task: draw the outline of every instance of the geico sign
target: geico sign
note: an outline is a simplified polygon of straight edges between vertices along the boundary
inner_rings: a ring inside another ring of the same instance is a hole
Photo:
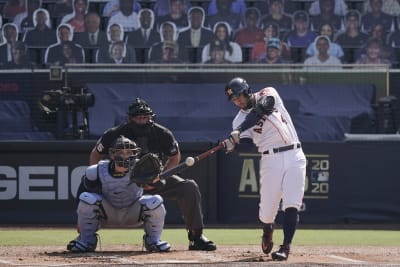
[[[13,199],[28,200],[68,200],[70,193],[75,197],[82,176],[88,166],[79,166],[74,168],[69,172],[68,166],[20,166],[16,168],[9,166],[0,166],[0,200],[9,200]]]

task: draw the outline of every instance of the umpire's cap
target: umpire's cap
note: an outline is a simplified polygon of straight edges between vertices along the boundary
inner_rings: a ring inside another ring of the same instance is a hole
[[[247,82],[247,81],[240,77],[235,77],[226,85],[225,90],[225,94],[227,95],[228,99],[229,100],[230,100],[234,97],[238,96],[242,94],[247,95],[247,96],[251,94],[251,89]]]
[[[135,102],[134,102],[130,105],[128,110],[127,115],[131,116],[146,115],[150,115],[154,116],[154,114],[151,108],[150,107],[147,103],[147,102],[140,98],[136,98]]]

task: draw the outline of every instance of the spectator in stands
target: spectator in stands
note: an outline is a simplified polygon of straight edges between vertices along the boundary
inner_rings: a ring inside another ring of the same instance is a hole
[[[255,43],[252,49],[250,59],[251,62],[257,62],[266,57],[267,46],[268,42],[271,38],[278,38],[279,40],[279,27],[276,23],[272,22],[268,22],[264,27],[263,34],[264,32],[264,37],[262,41],[258,42]],[[280,49],[281,57],[286,60],[290,60],[291,54],[290,48],[287,43],[280,40]]]
[[[100,30],[100,26],[101,20],[99,15],[95,12],[90,12],[85,15],[84,21],[85,25],[85,32],[75,33],[74,36],[74,40],[80,45],[85,48],[89,48],[98,47],[102,46],[103,44],[107,44],[108,42],[107,36],[105,32]]]
[[[216,39],[211,42],[210,43],[210,59],[203,63],[210,64],[226,64],[233,63],[230,61],[225,59],[225,53],[229,53],[226,48],[226,43],[223,43]]]
[[[396,17],[400,15],[400,4],[398,0],[384,0],[386,1],[382,1],[382,12]],[[364,1],[363,10],[363,14],[365,14],[372,11],[370,1],[366,0],[368,1]]]
[[[231,28],[227,22],[217,22],[214,27],[214,38],[225,44],[227,49],[228,53],[225,53],[225,59],[234,63],[241,63],[243,60],[242,50],[240,46],[235,42],[230,41],[231,39]],[[202,61],[203,63],[210,59],[210,43],[203,48],[202,53]]]
[[[152,8],[156,16],[164,16],[168,14],[169,14],[169,1],[163,0],[155,0],[155,2],[153,8]],[[190,0],[184,0],[184,8],[186,14],[191,6]]]
[[[184,0],[169,0],[169,13],[166,15],[162,16],[158,16],[156,19],[157,29],[164,22],[169,21],[173,22],[176,26],[178,30],[178,31],[189,26],[188,19],[185,9],[184,2]]]
[[[271,0],[256,0],[258,1],[254,1],[253,6],[258,8],[259,9],[262,16],[269,14],[270,10],[270,8]],[[287,14],[291,14],[297,10],[299,10],[297,1],[284,0],[282,1],[283,5],[283,12],[285,12]]]
[[[16,41],[12,46],[12,60],[5,63],[3,66],[4,69],[19,69],[32,68],[32,64],[29,60],[28,52],[26,47],[24,43],[20,41]]]
[[[61,24],[69,24],[73,27],[74,33],[78,33],[86,31],[85,30],[85,15],[87,14],[89,5],[89,0],[74,0],[73,5],[73,12],[64,16],[61,21]]]
[[[47,66],[52,65],[63,65],[67,63],[83,63],[85,58],[84,50],[81,46],[72,41],[73,39],[73,30],[71,24],[60,24],[57,29],[57,38],[58,42],[50,46],[46,49],[44,62]]]
[[[207,22],[209,27],[212,28],[220,21],[224,21],[228,23],[232,31],[236,31],[239,27],[241,22],[241,15],[237,14],[231,12],[232,6],[232,1],[234,0],[216,0],[216,4],[217,10],[218,12],[212,15],[208,15]]]
[[[211,41],[213,37],[213,33],[209,28],[204,27],[205,13],[202,7],[191,7],[188,13],[189,19],[189,23],[190,27],[183,31],[179,33],[178,42],[180,49],[186,50],[188,53],[188,57],[190,62],[195,63],[201,61],[201,54],[203,47]]]
[[[4,65],[7,62],[12,61],[12,47],[14,44],[18,39],[18,31],[17,26],[13,23],[7,23],[3,25],[2,32],[5,41],[4,43],[0,45],[0,64]]]
[[[344,55],[344,51],[340,45],[334,42],[330,41],[329,49],[328,53],[332,56],[342,59]],[[328,40],[333,40],[334,36],[334,27],[329,23],[325,23],[321,25],[319,32],[319,36],[323,35],[328,37],[330,39]],[[315,39],[314,42],[309,45],[306,51],[306,55],[310,57],[316,55],[317,53],[316,45],[315,44]]]
[[[394,17],[382,11],[382,0],[369,0],[370,5],[371,7],[371,11],[362,16],[361,23],[363,32],[370,33],[372,29],[372,26],[377,24],[379,23],[383,25],[384,29],[387,33],[390,32],[394,31],[395,27],[394,26]]]
[[[280,32],[279,33],[279,37],[280,39],[284,39],[289,32],[291,31],[293,26],[292,17],[284,12],[284,5],[283,0],[271,0],[268,5],[269,9],[269,14],[263,16],[260,21],[260,25],[264,28],[272,22],[277,24],[279,27]]]
[[[266,49],[265,56],[262,58],[256,61],[256,63],[269,64],[280,64],[285,63],[285,61],[282,57],[281,52],[281,42],[279,38],[273,37],[271,38],[270,38],[267,44]]]
[[[161,57],[157,59],[153,59],[155,60],[150,63],[155,63],[170,64],[185,63],[179,57],[179,46],[177,42],[175,41],[164,41],[163,43],[162,41],[162,46]]]
[[[360,31],[361,15],[359,11],[355,10],[349,10],[346,15],[344,20],[345,26],[345,32],[338,35],[336,39],[336,43],[340,45],[344,50],[345,54],[343,60],[346,63],[354,63],[355,57],[354,50],[363,46],[363,44],[368,40],[368,35]]]
[[[231,13],[237,14],[241,17],[245,15],[245,10],[246,12],[247,6],[245,0],[232,0],[231,11]],[[207,11],[207,15],[209,16],[214,15],[218,13],[217,4],[217,0],[211,0],[208,5]]]
[[[151,45],[160,42],[160,35],[154,27],[155,17],[154,12],[150,9],[144,8],[140,10],[138,15],[140,28],[134,31],[129,33],[127,37],[127,46],[135,50],[136,54],[136,59],[138,63],[143,63],[147,62],[148,56],[148,51]]]
[[[235,34],[235,38],[234,39],[236,43],[243,47],[253,47],[255,43],[263,40],[264,36],[263,30],[259,26],[260,13],[258,9],[254,7],[249,7],[246,11],[244,22],[244,27],[240,28]]]
[[[158,62],[162,61],[163,51],[163,46],[164,42],[177,42],[178,38],[178,32],[176,27],[174,23],[169,21],[165,21],[167,22],[162,23],[160,27],[160,37],[161,41],[152,45],[149,50],[149,57],[148,61],[151,62]],[[178,44],[178,49],[177,49],[179,61],[186,61],[187,57],[186,53],[180,49]]]
[[[34,28],[34,19],[33,14],[35,10],[41,7],[41,0],[26,0],[25,6],[26,4],[27,8],[28,9],[24,12],[20,13],[14,18],[13,23],[15,23],[16,24],[18,28],[20,33],[24,34],[25,32]]]
[[[21,13],[25,11],[25,0],[7,0],[2,10],[4,19],[13,20],[17,14]]]
[[[100,63],[105,63],[120,64],[135,63],[135,59],[131,57],[127,56],[127,52],[126,45],[123,41],[118,41],[113,43],[112,43],[110,47],[109,56],[105,61]]]
[[[383,25],[379,23],[373,26],[372,27],[372,31],[370,35],[370,38],[375,38],[381,42],[382,57],[391,61],[393,64],[397,62],[397,59],[395,51],[392,47],[387,44],[386,32],[384,31],[383,26]],[[356,53],[356,57],[359,58],[361,55],[366,53],[366,46],[365,46],[360,49],[358,49]]]
[[[33,57],[32,59],[37,65],[41,66],[44,62],[44,56],[46,48],[53,44],[57,42],[57,36],[56,31],[51,28],[50,18],[49,14],[47,10],[42,8],[36,9],[33,15],[34,21],[34,28],[26,32],[23,38],[23,41],[26,45],[28,49],[29,53]]]
[[[311,22],[312,30],[317,31],[321,28],[322,24],[330,23],[333,27],[335,34],[338,30],[339,31],[343,30],[343,26],[342,17],[334,13],[334,0],[319,0],[321,10],[320,14],[313,16],[311,16]]]
[[[120,11],[120,1],[118,0],[108,0],[103,9],[102,16],[105,17],[111,17]],[[140,11],[141,7],[139,1],[135,1],[133,5],[132,10],[137,13]],[[166,0],[165,2],[167,2]]]
[[[26,32],[23,39],[24,43],[29,47],[48,47],[49,45],[57,42],[56,32],[51,28],[50,18],[47,10],[42,8],[36,9],[33,15],[34,21],[34,28]]]
[[[72,13],[73,11],[73,0],[55,0],[54,4],[51,6],[50,10],[51,18],[55,18],[57,20],[63,17],[68,14]],[[54,27],[56,26],[54,25],[53,25]]]
[[[109,58],[111,46],[114,42],[122,41],[126,42],[124,40],[124,33],[122,25],[115,23],[109,25],[107,31],[107,38],[108,42],[100,46],[97,52],[96,58],[96,62],[99,63],[103,63],[109,61]],[[132,47],[128,46],[126,46],[126,57],[131,58],[136,58],[135,52]]]
[[[308,15],[305,11],[299,10],[300,11],[296,11],[293,15],[294,19],[294,30],[293,30],[288,34],[287,38],[287,42],[290,47],[305,48],[309,46],[309,44],[313,42],[316,36],[315,32],[311,31],[309,25],[310,27],[310,23]]]
[[[392,64],[389,60],[384,58],[383,53],[383,49],[382,44],[380,40],[376,38],[373,38],[369,39],[366,45],[366,47],[365,54],[363,54],[357,59],[356,64],[386,64],[390,65]]]
[[[339,16],[343,16],[347,13],[348,9],[347,5],[345,1],[346,0],[334,0],[334,13]],[[315,16],[320,14],[321,12],[321,8],[319,0],[315,0],[310,6],[309,11],[309,13],[311,16]]]
[[[330,45],[330,41],[329,37],[324,35],[321,35],[316,38],[315,43],[315,48],[317,52],[317,54],[313,56],[309,57],[304,61],[304,65],[340,65],[341,63],[340,59],[336,57],[329,54]]]
[[[116,23],[117,23],[123,26],[123,31],[126,32],[130,32],[134,30],[139,28],[138,16],[137,14],[133,9],[135,1],[136,0],[119,0],[119,11],[114,15],[110,17],[108,24],[109,25]]]

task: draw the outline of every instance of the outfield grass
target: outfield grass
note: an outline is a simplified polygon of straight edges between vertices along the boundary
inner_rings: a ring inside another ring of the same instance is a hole
[[[298,245],[347,246],[400,246],[400,231],[384,230],[323,230],[301,229],[296,232],[294,243]],[[51,245],[65,245],[77,236],[75,229],[50,229],[40,228],[36,229],[12,228],[4,228],[0,230],[0,246],[11,246],[30,245],[35,246],[42,245],[46,246]],[[206,229],[204,234],[219,245],[257,245],[260,243],[261,229]],[[102,245],[113,244],[142,244],[143,229],[103,229],[98,232],[101,238]],[[173,244],[180,245],[187,245],[187,238],[185,229],[165,229],[161,238]],[[274,237],[275,242],[279,243],[282,239],[282,230],[278,228]]]

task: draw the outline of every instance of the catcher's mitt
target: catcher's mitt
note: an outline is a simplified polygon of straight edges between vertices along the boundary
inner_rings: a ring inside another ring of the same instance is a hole
[[[137,161],[131,173],[130,179],[131,183],[135,183],[139,185],[148,185],[153,184],[159,181],[159,174],[161,173],[162,169],[161,161],[156,154],[149,153],[141,157],[139,161]]]

